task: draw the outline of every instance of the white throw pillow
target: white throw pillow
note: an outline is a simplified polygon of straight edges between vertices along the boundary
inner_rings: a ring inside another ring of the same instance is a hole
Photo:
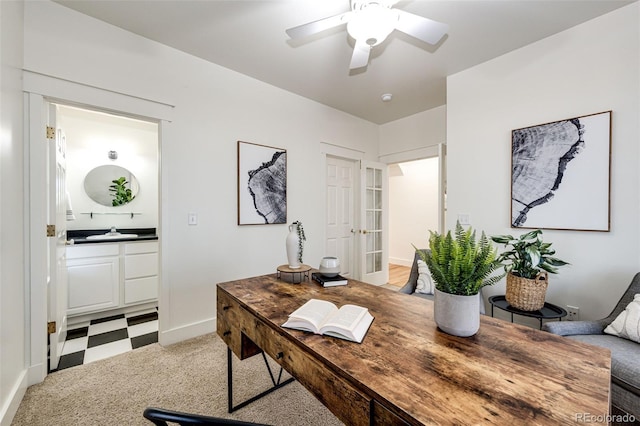
[[[433,284],[428,266],[426,264],[423,260],[419,259],[417,262],[418,268],[418,277],[416,286],[415,293],[432,294],[434,293],[434,289]]]
[[[631,340],[640,343],[640,294],[636,294],[633,301],[628,304],[624,311],[620,313],[616,319],[609,325],[605,328],[604,332],[613,335]]]

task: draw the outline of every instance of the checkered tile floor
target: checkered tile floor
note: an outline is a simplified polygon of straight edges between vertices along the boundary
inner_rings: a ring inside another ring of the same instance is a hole
[[[56,371],[114,356],[158,341],[158,313],[156,309],[146,311],[117,315],[90,321],[91,323],[74,325],[73,329],[68,330],[58,367]]]

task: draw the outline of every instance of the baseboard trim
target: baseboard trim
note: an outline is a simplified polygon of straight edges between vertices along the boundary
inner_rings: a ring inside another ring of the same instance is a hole
[[[397,258],[389,258],[389,263],[391,264],[403,266],[408,266],[408,267],[412,266],[413,263],[413,259],[410,260]]]
[[[25,369],[9,394],[7,400],[6,404],[3,405],[0,414],[0,426],[10,426],[28,387],[28,370]]]
[[[159,345],[166,346],[203,335],[212,333],[216,331],[216,320],[213,318],[190,324],[168,330],[162,331],[159,334]]]

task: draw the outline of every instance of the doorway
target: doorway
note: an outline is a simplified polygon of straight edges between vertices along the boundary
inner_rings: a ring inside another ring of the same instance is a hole
[[[359,159],[342,158],[328,155],[326,159],[325,182],[326,204],[325,241],[325,254],[340,258],[342,275],[376,285],[384,285],[388,281],[388,188],[387,165]]]
[[[389,268],[393,273],[390,277],[390,284],[399,287],[406,283],[414,257],[414,247],[423,248],[428,248],[429,231],[435,231],[440,232],[440,223],[444,207],[440,201],[443,196],[441,192],[441,183],[443,179],[441,173],[441,162],[439,157],[424,158],[389,164],[389,214],[390,218],[389,233],[390,237],[389,250]]]
[[[50,368],[62,369],[95,361],[123,353],[158,341],[158,254],[157,242],[159,218],[159,140],[158,123],[146,120],[58,103],[56,107],[56,128],[65,135],[66,155],[67,241],[73,244],[67,247],[67,280],[66,306],[68,334],[57,360],[57,353],[50,352]],[[145,235],[144,242],[130,240],[111,243],[107,241],[93,241],[89,244],[81,244],[85,235],[96,232]],[[156,240],[147,239],[147,235],[154,236]]]
[[[42,230],[47,228],[48,191],[47,184],[47,156],[44,148],[47,144],[43,128],[47,119],[47,105],[54,102],[66,105],[80,106],[95,111],[101,111],[144,120],[156,123],[159,129],[156,144],[159,153],[162,145],[161,136],[173,114],[173,106],[77,83],[26,71],[23,74],[24,100],[26,115],[25,139],[27,143],[27,154],[25,158],[25,170],[29,171],[27,186],[29,210],[29,236],[26,245],[29,255],[29,265],[28,278],[30,287],[29,320],[30,326],[27,338],[29,342],[28,358],[29,370],[28,385],[42,382],[48,373],[48,335],[47,331],[48,311],[47,289],[49,280],[48,260],[48,242],[46,234]],[[162,230],[166,215],[160,198],[158,204],[159,213],[158,232]],[[159,292],[157,302],[160,308],[167,303]],[[163,279],[161,263],[157,268],[160,283]],[[158,325],[162,342],[163,320]],[[160,239],[159,259],[161,259],[163,239]],[[156,175],[156,182],[160,181],[161,172]],[[155,162],[160,167],[159,155]],[[156,193],[161,194],[160,186]]]

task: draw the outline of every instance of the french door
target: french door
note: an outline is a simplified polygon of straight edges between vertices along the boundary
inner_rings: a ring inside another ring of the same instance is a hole
[[[373,284],[380,285],[387,283],[388,278],[388,176],[386,164],[361,160],[360,180],[360,218],[359,241],[360,280]]]

